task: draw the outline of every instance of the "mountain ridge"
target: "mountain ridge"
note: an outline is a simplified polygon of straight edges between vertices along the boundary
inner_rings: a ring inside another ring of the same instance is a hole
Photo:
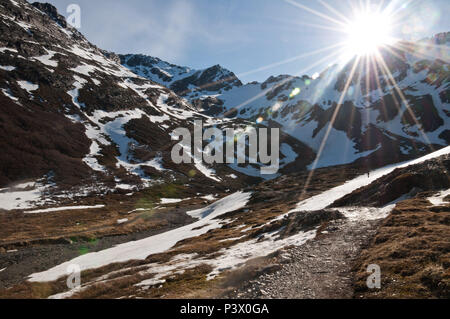
[[[256,82],[234,86],[224,91],[220,89],[212,93],[197,87],[182,95],[201,112],[210,116],[237,118],[279,126],[289,134],[317,151],[336,108],[340,108],[337,120],[333,125],[330,139],[335,140],[325,146],[325,157],[331,159],[336,151],[332,149],[331,144],[351,143],[355,155],[340,161],[325,160],[321,165],[336,165],[350,163],[363,156],[356,155],[371,151],[378,154],[370,159],[374,166],[382,164],[379,159],[386,154],[402,154],[415,156],[426,150],[426,144],[433,149],[448,145],[450,107],[448,103],[448,62],[439,59],[439,52],[431,52],[437,57],[433,60],[419,59],[415,55],[430,48],[420,43],[402,43],[402,50],[393,48],[394,52],[382,50],[380,55],[392,74],[388,76],[381,63],[366,70],[357,70],[348,92],[354,92],[343,99],[342,107],[337,105],[351,70],[352,62],[342,67],[335,65],[327,69],[314,79],[308,76],[296,77],[288,75],[272,76],[262,83]],[[448,38],[449,32],[434,36],[433,39]],[[367,78],[364,72],[378,73],[378,77],[372,76]],[[392,86],[393,81],[399,83],[401,93]],[[348,118],[353,118],[355,122],[345,123]],[[300,128],[307,125],[307,129]],[[402,160],[401,156],[395,160]],[[378,136],[375,140],[372,136]],[[425,108],[424,112],[419,110]]]

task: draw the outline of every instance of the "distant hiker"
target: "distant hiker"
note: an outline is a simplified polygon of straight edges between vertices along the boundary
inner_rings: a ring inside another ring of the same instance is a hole
[[[370,167],[369,162],[370,161],[366,160],[364,162],[364,167],[367,174],[368,178],[370,178]]]

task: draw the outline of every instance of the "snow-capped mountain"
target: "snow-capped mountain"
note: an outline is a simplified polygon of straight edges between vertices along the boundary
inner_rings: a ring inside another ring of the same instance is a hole
[[[450,50],[448,46],[449,33],[444,33],[432,38],[413,43],[399,43],[395,48],[382,50],[377,63],[370,64],[360,61],[353,73],[352,71],[356,58],[344,65],[331,66],[317,77],[312,78],[308,76],[299,77],[286,75],[271,77],[263,83],[254,82],[244,85],[234,85],[225,90],[221,88],[214,91],[215,82],[210,84],[210,91],[197,87],[195,81],[189,84],[190,76],[183,79],[184,87],[192,87],[191,91],[183,94],[198,111],[211,116],[243,119],[281,127],[284,131],[318,152],[325,137],[331,120],[335,117],[334,121],[318,165],[320,167],[367,161],[373,166],[378,166],[391,161],[399,161],[409,156],[416,156],[428,149],[427,145],[433,149],[448,145],[450,141],[449,66],[448,58]],[[132,71],[138,71],[144,77],[149,75],[141,72],[143,67],[133,63]],[[152,75],[151,79],[162,84],[166,83]],[[352,73],[354,78],[349,84],[348,89],[344,90]],[[188,69],[171,66],[173,70]],[[158,65],[168,65],[158,60]]]
[[[198,96],[200,92],[212,92],[212,93],[228,91],[234,87],[239,87],[243,85],[234,73],[221,67],[219,64],[206,69],[200,70],[196,70],[185,67],[177,66],[161,60],[158,58],[142,55],[127,54],[129,55],[119,55],[122,64],[137,74],[141,76],[163,85],[171,89],[180,96]]]

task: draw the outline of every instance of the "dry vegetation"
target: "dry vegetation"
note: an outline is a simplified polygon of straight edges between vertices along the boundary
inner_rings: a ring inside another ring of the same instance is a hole
[[[138,290],[134,285],[153,276],[152,274],[142,275],[136,274],[141,269],[147,269],[149,264],[168,263],[175,255],[196,253],[200,257],[215,258],[219,250],[256,237],[262,232],[257,227],[270,221],[295,207],[302,192],[307,172],[302,172],[264,183],[246,191],[253,191],[253,195],[246,208],[233,212],[220,217],[232,221],[221,228],[210,231],[204,235],[179,242],[176,246],[167,252],[150,256],[145,261],[132,261],[121,264],[113,264],[99,269],[82,272],[83,282],[91,282],[106,274],[112,274],[108,281],[95,284],[73,297],[80,298],[105,298],[127,296],[151,298],[183,298],[187,296],[200,297],[216,296],[222,294],[232,282],[227,276],[235,276],[235,273],[224,273],[213,281],[207,281],[206,276],[210,271],[209,266],[201,266],[168,278],[161,288],[155,287],[145,290]],[[112,234],[135,232],[148,228],[166,226],[170,216],[187,217],[184,212],[205,204],[200,198],[177,204],[158,212],[151,219],[140,218],[142,211],[129,215],[130,223],[118,227],[116,222],[119,217],[124,218],[122,214],[137,207],[145,207],[147,201],[152,205],[156,198],[165,197],[181,198],[195,196],[181,186],[169,189],[163,188],[150,190],[131,198],[127,198],[128,202],[121,203],[122,197],[117,198],[114,205],[109,205],[102,211],[78,211],[37,215],[25,215],[17,213],[20,218],[16,220],[11,218],[7,221],[10,236],[21,237],[23,241],[32,241],[37,236],[41,236],[40,229],[52,234],[54,238],[70,238],[74,231],[84,231],[99,240]],[[0,298],[43,298],[66,290],[65,277],[55,283],[33,284],[25,282],[0,292]],[[308,189],[306,197],[312,196],[354,177],[360,173],[356,167],[338,170],[322,169],[318,171]],[[73,219],[85,221],[83,230],[75,224],[70,227],[64,228],[69,216]],[[30,231],[21,233],[22,225],[29,225]],[[247,269],[254,269],[245,276],[254,276],[255,263]],[[246,237],[232,241],[222,241],[225,239],[236,238],[243,235]],[[243,224],[249,230],[245,233],[241,233]],[[45,227],[39,228],[37,223],[44,223]],[[257,262],[258,268],[265,264]],[[99,225],[100,229],[92,229]],[[1,214],[0,218],[7,218]]]
[[[364,250],[354,268],[356,274],[355,297],[360,298],[450,298],[450,204],[434,207],[425,199],[434,193],[422,193],[417,198],[400,202],[394,211],[382,224],[377,234],[368,247]],[[381,267],[382,275],[382,288],[378,290],[368,290],[366,284],[367,274],[366,270],[369,264],[377,264]]]
[[[158,185],[132,196],[113,194],[101,197],[89,198],[68,206],[77,205],[88,206],[104,204],[105,208],[97,209],[86,209],[30,214],[21,211],[5,212],[0,212],[0,223],[2,227],[0,231],[0,250],[12,249],[32,244],[36,245],[50,243],[70,242],[74,240],[81,240],[133,233],[149,230],[155,230],[183,225],[193,220],[181,212],[197,208],[209,202],[203,199],[190,199],[182,203],[160,205],[160,198],[188,198],[195,195],[183,185],[173,184]],[[125,218],[129,220],[120,226],[117,221]]]

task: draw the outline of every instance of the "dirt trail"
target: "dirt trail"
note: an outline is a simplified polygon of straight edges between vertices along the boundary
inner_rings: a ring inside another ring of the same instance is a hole
[[[362,249],[374,235],[381,220],[373,221],[361,220],[357,221],[339,220],[330,223],[326,229],[314,240],[307,242],[304,246],[287,249],[280,254],[279,261],[281,265],[281,269],[273,273],[268,273],[250,281],[241,288],[231,293],[226,297],[242,299],[252,298],[273,299],[312,299],[337,298],[344,299],[353,298],[353,277],[351,270],[354,261]]]

